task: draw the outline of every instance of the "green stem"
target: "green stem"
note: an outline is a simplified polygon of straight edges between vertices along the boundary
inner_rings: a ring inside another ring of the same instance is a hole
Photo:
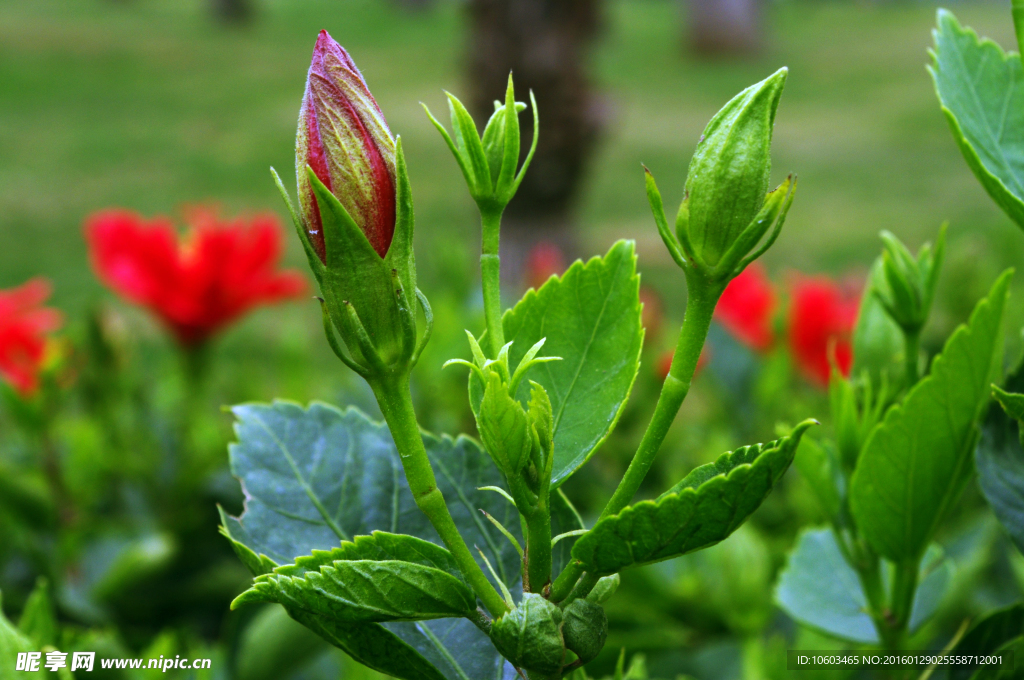
[[[482,251],[480,263],[485,319],[491,354],[490,358],[496,358],[500,349],[505,343],[501,317],[502,313],[500,287],[500,261],[499,252],[501,211],[481,212],[482,230]]]
[[[551,580],[552,559],[550,510],[546,499],[542,499],[536,511],[526,516],[526,523],[527,529],[525,558],[527,565],[527,578],[524,588],[527,592],[542,592]]]
[[[600,577],[590,572],[586,572],[566,598],[558,604],[564,609],[573,601],[580,598],[585,598],[593,589],[597,583]]]
[[[892,612],[894,633],[893,640],[898,649],[902,647],[907,631],[917,588],[920,559],[910,559],[896,565],[892,590]]]
[[[688,301],[680,334],[669,372],[663,385],[652,419],[626,472],[598,520],[617,514],[627,505],[636,493],[651,467],[657,453],[689,390],[710,325],[717,302],[726,284],[712,282],[687,270]],[[583,566],[574,560],[565,569],[552,586],[551,599],[556,602],[565,597],[583,573]]]
[[[920,336],[920,331],[912,332],[904,331],[905,351],[905,362],[907,385],[908,389],[912,388],[919,380]]]
[[[394,439],[410,489],[417,505],[428,518],[451,553],[465,579],[491,614],[497,617],[507,612],[507,606],[472,555],[455,524],[436,481],[420,432],[411,399],[407,375],[383,377],[370,383]]]

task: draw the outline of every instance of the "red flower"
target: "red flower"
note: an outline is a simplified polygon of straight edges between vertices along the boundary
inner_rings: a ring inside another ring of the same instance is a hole
[[[39,371],[44,359],[46,344],[45,334],[56,330],[62,324],[62,316],[59,311],[41,306],[51,293],[52,286],[46,279],[35,278],[17,287],[0,291],[0,375],[24,396],[30,396],[39,386]]]
[[[745,344],[758,351],[767,351],[773,342],[772,318],[776,308],[776,298],[771,283],[759,263],[753,263],[729,283],[718,302],[715,312],[715,317],[732,335]]]
[[[830,375],[832,357],[844,376],[849,375],[853,359],[851,336],[857,318],[859,303],[859,293],[844,288],[829,278],[823,276],[795,278],[792,287],[792,299],[789,317],[789,339],[791,351],[799,367],[806,376],[821,386],[827,386]]]
[[[255,306],[295,297],[307,291],[306,279],[296,272],[275,270],[281,251],[281,230],[278,220],[272,215],[258,215],[249,219],[218,220],[215,209],[196,208],[186,212],[186,220],[191,226],[189,233],[180,241],[169,219],[161,216],[148,221],[133,212],[108,209],[88,218],[85,231],[93,267],[102,281],[127,299],[151,309],[170,327],[183,346],[196,346]]]

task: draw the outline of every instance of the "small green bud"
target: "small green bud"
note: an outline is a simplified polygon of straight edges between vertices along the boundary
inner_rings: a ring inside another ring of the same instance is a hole
[[[563,613],[563,626],[562,630],[566,648],[574,652],[582,662],[586,663],[595,658],[602,649],[607,638],[607,616],[602,606],[584,599],[576,599],[567,606]]]
[[[561,672],[565,657],[565,647],[562,634],[563,613],[559,607],[537,593],[525,593],[518,606],[493,622],[490,635],[497,650],[516,667],[541,674],[558,676]]]
[[[519,402],[509,395],[508,388],[497,371],[488,369],[484,395],[477,418],[478,429],[485,449],[501,472],[508,478],[517,475],[528,461],[533,443],[528,415]]]
[[[888,314],[906,334],[918,335],[927,321],[937,285],[939,271],[944,257],[945,235],[946,229],[943,225],[934,249],[928,242],[919,251],[916,259],[901,241],[887,230],[880,235],[884,243],[881,274],[872,281],[875,293]]]
[[[613,596],[620,584],[620,578],[619,574],[614,574],[600,578],[586,598],[590,602],[597,604],[602,604],[606,602]]]
[[[775,114],[789,70],[782,68],[767,79],[744,90],[712,118],[703,134],[689,166],[683,203],[676,229],[687,232],[679,235],[680,241],[691,243],[698,260],[714,267],[755,218],[765,203],[771,167],[770,152]]]

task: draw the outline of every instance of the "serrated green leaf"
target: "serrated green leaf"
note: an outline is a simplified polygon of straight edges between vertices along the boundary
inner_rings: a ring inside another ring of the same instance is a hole
[[[790,465],[802,435],[814,421],[806,421],[796,427],[790,435],[772,442],[744,447],[722,455],[714,462],[696,468],[677,485],[654,501],[643,501],[599,522],[576,542],[572,554],[588,571],[601,575],[614,573],[626,568],[668,559],[712,545],[728,537],[757,509]]]
[[[1020,437],[1021,425],[1007,414],[999,403],[992,402],[982,426],[982,434],[975,455],[979,486],[997,518],[1019,549],[1024,551],[1024,449],[1021,445]],[[1024,360],[1006,377],[1005,388],[1014,392],[1024,392]]]
[[[934,39],[933,62],[929,69],[932,74],[938,96],[954,137],[969,166],[990,196],[1018,225],[1024,228],[1024,86],[1024,72],[1019,54],[1005,52],[990,39],[981,40],[972,29],[962,27],[950,12],[939,9]]]
[[[542,338],[546,338],[545,355],[562,357],[561,361],[540,364],[531,370],[528,377],[546,388],[553,409],[554,449],[552,488],[556,488],[588,460],[610,434],[623,410],[638,371],[643,339],[635,249],[633,242],[618,241],[603,258],[597,256],[586,263],[577,260],[561,277],[553,277],[538,290],[530,290],[518,304],[502,316],[505,339],[513,342],[509,358],[511,365],[518,365],[527,351]],[[479,379],[471,376],[471,403],[477,412],[483,392]],[[524,404],[529,398],[530,386],[523,381],[515,395]]]
[[[439,569],[461,580],[461,575],[452,555],[447,549],[417,537],[377,531],[368,536],[358,536],[352,541],[344,541],[341,545],[330,550],[313,550],[310,555],[298,557],[293,564],[276,568],[273,573],[290,576],[302,576],[308,571],[316,571],[339,560],[344,561],[372,560],[377,561],[395,560]]]
[[[319,566],[318,571],[306,571],[300,576],[291,576],[277,571],[258,577],[251,588],[238,596],[232,605],[274,602],[291,609],[301,609],[346,623],[397,621],[413,621],[464,616],[476,610],[475,595],[461,580],[437,568],[394,560],[377,561],[371,560],[339,561]]]
[[[344,411],[318,402],[305,409],[291,402],[234,406],[237,441],[229,447],[232,472],[241,480],[246,496],[246,513],[240,518],[224,516],[224,524],[239,552],[250,553],[259,573],[317,550],[332,551],[342,541],[377,530],[410,535],[438,544],[442,541],[415,504],[404,477],[389,430],[352,407]],[[499,668],[514,674],[478,627],[465,619],[439,619],[426,622],[308,626],[367,666],[409,680],[443,677],[452,680],[500,677]],[[424,443],[452,515],[467,543],[484,549],[500,577],[516,592],[522,563],[514,548],[478,511],[483,508],[523,541],[517,512],[502,496],[478,488],[503,485],[502,477],[478,444],[468,437],[450,438],[424,434]],[[555,534],[582,528],[573,513],[557,493],[552,495],[552,529]],[[574,538],[561,541],[553,551],[556,570],[566,564]]]
[[[996,386],[993,386],[993,396],[1009,417],[1019,422],[1024,419],[1024,394],[1007,392]]]
[[[884,420],[869,436],[851,481],[849,505],[860,530],[877,553],[895,561],[918,558],[930,542],[937,527],[965,485],[971,472],[971,457],[978,433],[977,423],[988,400],[992,380],[1001,363],[1003,343],[1002,321],[1010,277],[1009,271],[998,279],[987,298],[978,303],[967,325],[959,327],[948,340],[942,354],[934,360],[931,373],[912,389],[903,403],[890,409]]]
[[[880,641],[868,610],[868,605],[857,574],[844,558],[831,529],[812,529],[802,533],[785,569],[781,573],[776,591],[776,600],[781,608],[799,622],[833,636],[856,643],[876,644]],[[919,585],[915,595],[909,627],[910,632],[914,632],[934,614],[944,595],[952,577],[952,562],[934,545],[920,562]]]

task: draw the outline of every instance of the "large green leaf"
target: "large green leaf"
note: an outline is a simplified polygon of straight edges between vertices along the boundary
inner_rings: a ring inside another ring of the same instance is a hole
[[[931,70],[939,99],[956,141],[969,166],[990,196],[1019,226],[1024,227],[1024,86],[1024,72],[1019,54],[1005,52],[991,40],[980,40],[972,29],[962,27],[951,13],[939,9]]]
[[[600,575],[615,573],[625,568],[668,559],[715,544],[729,536],[757,509],[791,463],[802,434],[815,421],[806,421],[796,427],[790,435],[772,442],[744,447],[722,455],[716,461],[696,468],[678,484],[654,501],[643,501],[599,522],[576,542],[572,554],[587,570]]]
[[[0,597],[0,680],[13,680],[24,675],[16,670],[17,654],[23,652],[38,651],[39,648],[35,645],[5,617],[2,608],[2,597]]]
[[[858,643],[876,644],[880,641],[868,610],[867,601],[857,574],[844,558],[831,529],[804,530],[780,577],[776,591],[776,602],[795,620],[833,636]],[[934,545],[921,560],[918,589],[915,595],[909,629],[914,632],[933,615],[946,591],[952,575],[952,562],[942,557],[942,551]]]
[[[342,410],[317,402],[306,409],[288,402],[234,406],[238,441],[230,447],[232,472],[241,480],[246,498],[246,511],[241,518],[223,516],[224,529],[244,562],[258,575],[295,562],[296,574],[320,557],[312,551],[342,551],[371,559],[395,558],[423,564],[402,546],[387,546],[376,533],[371,548],[366,536],[375,530],[411,535],[440,545],[440,539],[411,497],[392,438],[385,425],[372,421],[355,409]],[[292,615],[364,664],[394,676],[411,680],[442,677],[451,680],[510,677],[514,673],[480,630],[466,619],[442,619],[413,623],[319,624],[296,608]],[[483,549],[500,577],[515,592],[520,573],[520,559],[513,546],[478,512],[485,509],[522,542],[519,518],[513,507],[499,494],[477,488],[502,485],[501,475],[477,443],[469,438],[436,437],[424,434],[424,443],[436,473],[439,487],[466,542]],[[555,534],[581,528],[575,514],[556,493],[552,498],[553,530]],[[562,540],[555,548],[556,569],[565,564],[575,538]],[[433,565],[446,572],[440,552],[419,546],[420,553],[432,553]],[[352,545],[340,543],[358,536]]]
[[[879,554],[895,561],[918,558],[930,542],[934,532],[970,478],[972,454],[978,435],[977,423],[988,400],[993,376],[1000,369],[1003,345],[1002,321],[1010,277],[1009,271],[998,279],[987,298],[978,303],[967,325],[959,327],[948,340],[942,354],[934,360],[931,373],[912,389],[903,403],[890,409],[882,423],[870,434],[853,475],[850,490],[850,508],[861,532]]]
[[[596,257],[585,263],[577,261],[560,278],[553,277],[537,290],[528,291],[521,301],[503,316],[504,340],[513,342],[509,356],[510,366],[517,366],[527,351],[544,337],[543,355],[562,357],[561,361],[543,363],[530,371],[529,377],[547,390],[554,413],[554,461],[551,486],[556,487],[584,464],[611,432],[623,410],[638,371],[643,339],[635,249],[633,242],[619,240],[603,258]],[[479,379],[471,377],[471,402],[477,412],[483,392]],[[528,381],[523,381],[516,396],[525,405],[531,393]]]
[[[975,456],[979,485],[994,513],[1019,549],[1024,552],[1024,450],[1021,446],[1020,434],[1021,422],[1009,416],[1000,403],[992,401],[982,427],[982,432]],[[1004,389],[1012,393],[1024,393],[1024,358],[1006,377]]]

